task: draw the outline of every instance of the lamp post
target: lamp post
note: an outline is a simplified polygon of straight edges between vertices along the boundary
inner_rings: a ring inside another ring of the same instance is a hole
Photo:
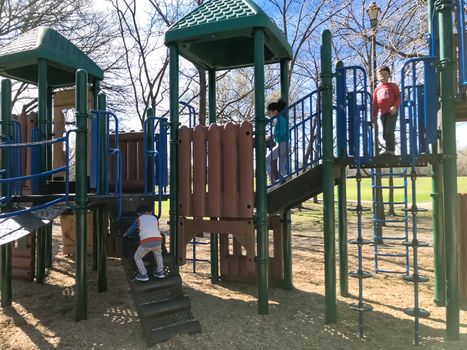
[[[367,9],[367,13],[369,17],[372,30],[371,41],[371,71],[372,80],[371,89],[372,93],[375,88],[377,82],[376,75],[376,70],[377,66],[376,57],[376,34],[378,22],[378,18],[382,10],[377,6],[376,2],[372,2]],[[379,147],[376,145],[377,149]]]
[[[371,79],[370,89],[372,96],[377,83],[376,72],[377,67],[376,54],[376,36],[379,16],[382,10],[378,6],[374,0],[367,9],[367,13],[370,21],[372,31],[371,36],[371,65],[370,63]],[[383,198],[381,187],[381,176],[377,175],[375,180],[376,182],[376,187],[374,195],[377,204],[375,207],[375,215],[379,222],[375,228],[375,244],[383,244],[382,233],[382,225],[384,225],[384,221],[385,216],[384,209],[384,205],[382,204]],[[375,155],[378,156],[380,152],[378,139],[379,129],[377,121],[374,125],[374,135]],[[376,173],[379,174],[379,169],[376,169]]]

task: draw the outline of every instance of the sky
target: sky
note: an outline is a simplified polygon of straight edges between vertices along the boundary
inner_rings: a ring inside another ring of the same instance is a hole
[[[464,136],[467,135],[467,122],[456,123],[456,137],[458,149],[467,149],[467,137]],[[106,1],[94,1],[94,7],[99,10],[103,11],[111,9],[111,5]],[[267,1],[263,0],[256,0],[257,4],[261,6],[267,13],[268,11],[268,6],[270,6]],[[144,4],[150,5],[145,1],[139,1],[145,8]]]

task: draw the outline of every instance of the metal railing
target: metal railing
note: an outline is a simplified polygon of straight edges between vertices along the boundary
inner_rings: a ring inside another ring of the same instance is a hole
[[[93,132],[92,139],[95,140],[91,149],[91,160],[94,164],[95,178],[96,196],[110,194],[118,196],[118,205],[117,220],[121,217],[122,209],[122,193],[123,173],[122,155],[118,145],[119,125],[118,118],[114,113],[107,111],[91,110],[93,121]],[[115,160],[114,165],[115,183],[113,192],[110,192],[108,179],[109,175],[109,162],[110,156],[114,156]],[[115,134],[114,143],[112,147],[110,145],[110,141],[109,134],[111,129],[110,126],[111,120],[113,121]],[[101,138],[104,134],[105,152],[106,158],[103,160],[99,148],[102,142]],[[105,117],[105,132],[102,132],[100,118],[102,118]],[[101,174],[103,168],[98,165],[104,162],[106,163],[106,174]],[[103,176],[107,180],[103,183],[98,180]]]
[[[2,197],[3,202],[2,204],[6,205],[11,203],[11,186],[16,183],[28,180],[46,179],[50,175],[62,172],[65,172],[65,191],[64,195],[39,205],[28,208],[11,209],[0,214],[0,219],[18,216],[33,212],[38,210],[45,209],[59,203],[66,203],[67,207],[69,204],[69,135],[77,130],[71,130],[66,133],[66,136],[55,139],[43,141],[36,141],[28,143],[16,143],[6,142],[0,143],[0,150],[6,149],[9,154],[9,158],[11,159],[11,153],[25,148],[38,149],[57,143],[65,143],[65,165],[46,171],[39,171],[33,172],[29,175],[11,176],[11,169],[1,169],[0,174],[4,176],[0,179],[0,184],[7,184],[9,188],[7,191],[7,196]],[[1,139],[5,140],[5,136]],[[38,135],[37,131],[35,134]]]
[[[267,187],[273,186],[279,183],[285,182],[288,178],[306,170],[315,165],[320,161],[322,153],[321,146],[321,138],[322,138],[320,114],[320,95],[317,89],[286,108],[280,113],[266,121],[266,133],[268,153],[266,164],[267,171],[270,175],[270,181]],[[278,139],[284,136],[279,134],[282,132],[277,124],[281,122],[280,118],[285,118],[286,122],[286,140],[278,143]]]
[[[161,214],[161,206],[163,193],[165,193],[168,182],[168,168],[167,145],[168,123],[166,118],[152,116],[147,118],[144,123],[144,175],[145,193],[156,194],[158,197],[158,212],[157,217],[160,218]],[[155,190],[155,189],[157,185],[157,194]]]

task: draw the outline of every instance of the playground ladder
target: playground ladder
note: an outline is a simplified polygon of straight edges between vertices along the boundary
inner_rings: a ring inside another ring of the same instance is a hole
[[[408,209],[407,198],[408,200],[407,181],[407,170],[397,171],[393,171],[391,167],[389,172],[385,173],[372,169],[371,173],[372,179],[373,209],[373,219],[374,259],[374,269],[375,273],[403,273],[408,274],[409,270],[409,249],[406,245],[403,252],[387,252],[384,248],[388,241],[400,243],[399,242],[408,240],[409,222],[408,212],[404,211],[403,216],[393,216],[381,218],[377,217],[378,207],[383,207],[383,211],[385,205],[402,205],[404,209]],[[395,236],[385,235],[383,233],[381,237],[376,235],[379,230],[384,233],[384,227],[388,224],[400,224],[404,225],[404,234]],[[404,271],[397,269],[389,269],[381,268],[381,260],[387,259],[400,260],[396,258],[405,258],[405,266]],[[378,202],[376,194],[379,189],[385,191],[388,199],[390,191],[396,192],[403,191],[403,201],[385,200],[383,194],[383,200]],[[388,184],[378,185],[377,178],[387,178]],[[395,185],[391,182],[395,179],[402,179],[403,183]]]

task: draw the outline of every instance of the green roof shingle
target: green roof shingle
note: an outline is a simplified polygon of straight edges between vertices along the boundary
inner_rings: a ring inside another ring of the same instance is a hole
[[[284,35],[260,7],[250,0],[211,0],[204,3],[170,27],[165,35],[165,41],[167,45],[175,42],[179,44],[180,54],[195,64],[207,69],[220,70],[254,65],[254,50],[253,33],[256,28],[262,28],[265,33],[265,60],[266,64],[279,62],[282,58],[291,59],[292,51]]]
[[[103,78],[103,71],[96,63],[72,43],[56,31],[47,27],[38,27],[27,32],[21,35],[6,45],[0,48],[0,75],[34,84],[38,84],[37,71],[38,61],[42,59],[46,60],[48,64],[48,85],[51,87],[60,87],[73,85],[75,81],[75,73],[77,69],[83,69],[87,71],[90,79],[96,78],[102,80]]]

